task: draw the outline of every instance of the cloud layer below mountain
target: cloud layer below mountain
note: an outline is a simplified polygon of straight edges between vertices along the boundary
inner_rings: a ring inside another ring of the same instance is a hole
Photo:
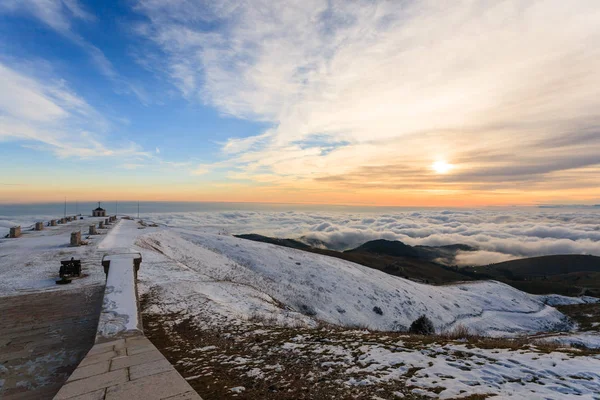
[[[316,212],[304,211],[273,212],[261,211],[244,211],[155,214],[146,215],[152,220],[172,226],[193,229],[214,229],[233,234],[254,233],[284,238],[302,238],[323,241],[332,249],[341,250],[353,248],[369,240],[379,239],[398,240],[411,245],[427,245],[434,246],[460,243],[477,247],[479,252],[462,252],[457,258],[458,263],[464,265],[485,264],[515,258],[555,254],[591,254],[600,256],[600,209],[592,208],[576,209],[530,209],[450,210],[409,210],[374,213],[369,212],[325,211]]]

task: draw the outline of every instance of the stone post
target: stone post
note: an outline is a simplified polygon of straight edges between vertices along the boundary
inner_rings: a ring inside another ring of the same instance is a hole
[[[105,228],[104,223],[104,221],[100,221],[99,224],[98,228],[100,229],[104,229]]]
[[[80,246],[81,244],[81,233],[80,231],[76,231],[71,233],[70,245],[75,247],[76,246]]]
[[[17,238],[21,236],[21,226],[15,226],[10,228],[9,235],[10,238]]]
[[[95,235],[97,234],[96,225],[94,224],[95,225],[90,225],[89,228],[89,235]]]
[[[106,218],[104,222],[105,225],[109,225],[110,223],[110,222],[109,218]]]
[[[36,231],[40,231],[44,229],[44,223],[42,222],[36,222],[35,225],[35,229]]]
[[[50,226],[57,226],[57,220],[54,219],[50,221]]]

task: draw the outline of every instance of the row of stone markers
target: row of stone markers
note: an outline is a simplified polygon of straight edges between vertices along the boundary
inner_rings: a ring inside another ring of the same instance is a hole
[[[78,216],[70,216],[57,219],[53,219],[45,223],[42,221],[35,222],[34,227],[34,231],[42,231],[44,228],[44,226],[56,226],[59,224],[64,224],[73,221],[77,220]],[[14,226],[10,228],[8,238],[19,238],[22,234],[22,230],[21,226]]]
[[[74,221],[78,219],[78,216],[70,216],[57,219],[52,219],[46,223],[42,221],[35,222],[34,227],[34,231],[40,231],[44,230],[44,226],[52,227]],[[21,226],[14,226],[9,229],[8,238],[19,238],[22,234],[22,230]],[[117,216],[110,216],[103,221],[100,221],[98,225],[98,229],[104,229],[108,227],[111,223],[117,221]],[[98,234],[95,225],[89,225],[89,235],[94,235]],[[79,246],[80,244],[81,239],[75,244],[74,240],[74,236],[75,232],[73,232],[71,236],[71,245]],[[79,238],[81,237],[81,233],[79,231]]]
[[[117,220],[117,216],[110,216],[107,218],[103,220],[105,221],[100,221],[97,225],[95,224],[90,225],[88,234],[91,235],[95,235],[99,234],[98,229],[108,229],[111,223],[116,221]]]

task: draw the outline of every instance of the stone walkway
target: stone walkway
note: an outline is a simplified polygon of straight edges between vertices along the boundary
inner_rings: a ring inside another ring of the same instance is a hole
[[[95,345],[56,396],[55,400],[157,400],[202,400],[199,396],[149,340],[141,334],[131,337],[123,338]]]
[[[0,298],[0,397],[4,400],[28,399],[37,400],[52,399],[93,345],[102,302],[104,286],[98,285],[63,291],[53,291]]]

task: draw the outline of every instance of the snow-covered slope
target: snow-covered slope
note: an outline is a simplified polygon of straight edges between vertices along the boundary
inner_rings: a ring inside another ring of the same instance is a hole
[[[315,319],[345,326],[356,326],[382,330],[406,330],[412,321],[424,314],[433,321],[438,331],[449,330],[461,323],[477,333],[493,335],[505,335],[571,328],[570,324],[564,315],[544,303],[542,298],[530,295],[498,282],[467,283],[443,287],[420,284],[346,261],[292,249],[240,239],[234,237],[194,231],[168,229],[139,237],[136,244],[145,250],[144,266],[140,276],[145,290],[160,291],[163,310],[192,314],[209,309],[218,314],[241,319],[266,318],[282,322],[313,323]]]

